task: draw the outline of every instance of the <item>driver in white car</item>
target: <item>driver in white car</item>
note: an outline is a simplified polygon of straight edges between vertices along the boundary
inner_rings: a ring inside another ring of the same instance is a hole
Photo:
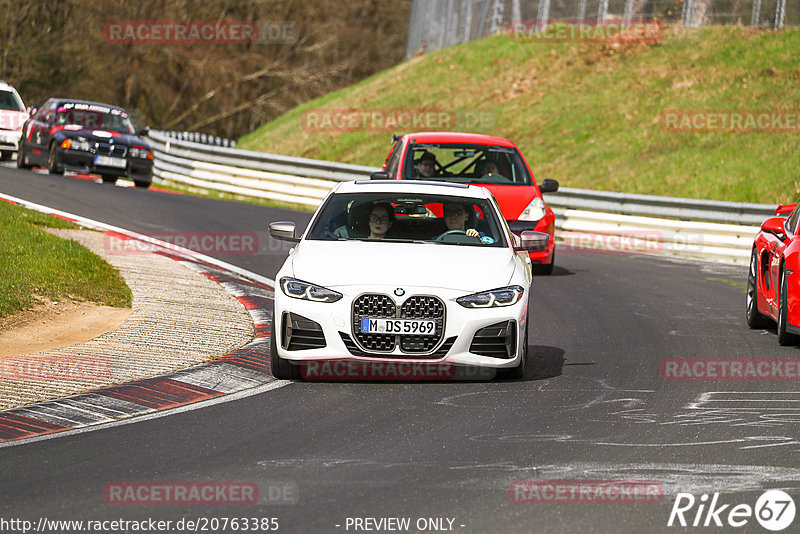
[[[467,236],[476,237],[480,237],[479,232],[474,228],[466,228],[466,224],[469,218],[469,213],[464,205],[460,204],[444,204],[443,209],[444,220],[448,231],[460,230],[465,232]]]

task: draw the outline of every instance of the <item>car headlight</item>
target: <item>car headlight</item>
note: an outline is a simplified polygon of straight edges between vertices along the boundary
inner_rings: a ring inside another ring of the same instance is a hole
[[[545,216],[546,208],[545,204],[542,198],[537,197],[528,205],[519,217],[519,220],[533,221],[537,221],[541,219]]]
[[[457,303],[466,308],[479,308],[502,307],[510,306],[518,302],[524,296],[524,287],[517,285],[472,294],[456,299]]]
[[[288,277],[283,277],[280,281],[280,285],[283,292],[289,297],[318,302],[325,302],[330,303],[335,302],[342,298],[342,294],[318,285]]]
[[[135,158],[142,158],[153,159],[152,151],[148,150],[143,147],[139,147],[133,146],[130,151],[130,155]]]
[[[80,139],[73,139],[67,138],[61,143],[61,147],[65,149],[88,151],[90,150],[90,145],[88,141]]]

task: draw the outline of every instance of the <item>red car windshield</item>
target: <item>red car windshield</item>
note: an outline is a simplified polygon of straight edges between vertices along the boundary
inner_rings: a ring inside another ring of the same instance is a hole
[[[480,185],[532,185],[532,180],[517,150],[513,148],[489,145],[449,143],[410,143],[407,151],[403,172],[403,179],[422,180],[447,181]]]

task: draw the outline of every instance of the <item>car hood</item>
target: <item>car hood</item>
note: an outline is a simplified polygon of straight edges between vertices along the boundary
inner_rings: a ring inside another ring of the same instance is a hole
[[[100,129],[78,128],[74,126],[66,126],[61,130],[70,137],[84,137],[91,141],[110,142],[112,139],[114,144],[118,144],[128,146],[136,145],[140,146],[144,146],[149,149],[149,145],[145,140],[138,136],[131,134],[126,134]]]
[[[403,243],[355,241],[325,241],[305,240],[295,248],[292,258],[293,277],[328,287],[340,287],[352,285],[368,285],[395,284],[444,288],[469,292],[504,287],[511,280],[515,267],[514,255],[506,248],[463,246],[426,243]]]

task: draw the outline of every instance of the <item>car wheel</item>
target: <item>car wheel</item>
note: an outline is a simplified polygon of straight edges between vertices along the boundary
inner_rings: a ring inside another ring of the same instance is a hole
[[[101,175],[103,183],[115,184],[116,183],[118,178],[117,176],[109,175]]]
[[[778,317],[777,332],[779,344],[783,346],[790,345],[796,345],[798,342],[798,336],[792,334],[787,331],[788,318],[787,301],[787,293],[785,267],[781,265],[780,276],[780,294],[778,310]]]
[[[17,168],[24,169],[29,169],[33,167],[27,163],[26,165],[24,153],[24,148],[21,142],[18,149],[17,158]]]
[[[297,380],[301,378],[300,367],[291,363],[287,360],[280,357],[277,352],[277,337],[275,334],[274,308],[273,310],[273,318],[271,327],[270,346],[270,357],[272,374],[276,379],[291,380]]]
[[[55,144],[51,144],[48,155],[48,171],[50,174],[57,175],[63,174],[64,172],[63,168],[61,168],[58,160],[58,154],[56,149]]]
[[[134,180],[135,187],[140,188],[148,188],[151,184],[151,182],[139,181]]]
[[[525,333],[523,343],[524,343],[521,361],[517,366],[510,368],[504,368],[498,369],[497,377],[504,380],[519,380],[523,378],[525,373],[526,363],[528,356],[528,324],[526,320]]]
[[[748,326],[752,329],[762,329],[768,327],[771,322],[768,318],[761,314],[758,310],[757,304],[758,300],[758,286],[757,281],[758,277],[757,250],[754,248],[751,255],[750,265],[747,282],[746,301],[746,319]]]

